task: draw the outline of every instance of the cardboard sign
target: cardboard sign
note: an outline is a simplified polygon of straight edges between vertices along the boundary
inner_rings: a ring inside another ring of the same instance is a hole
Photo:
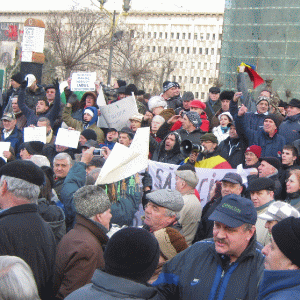
[[[24,142],[36,141],[40,141],[46,144],[46,127],[25,127],[24,130]]]
[[[5,151],[9,151],[9,150],[11,143],[9,142],[0,142],[0,157],[2,157],[7,163],[7,159],[8,158],[4,157],[3,152]]]
[[[71,87],[71,91],[93,91],[95,90],[96,72],[92,72],[88,73],[74,73],[72,74]]]
[[[63,128],[59,128],[56,138],[55,143],[56,145],[65,146],[71,148],[75,148],[75,150],[78,146],[79,139],[80,135],[80,132],[78,131],[65,129]]]

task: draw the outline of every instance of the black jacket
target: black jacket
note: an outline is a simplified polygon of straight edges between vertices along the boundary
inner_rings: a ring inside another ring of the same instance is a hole
[[[50,226],[42,219],[38,212],[38,208],[36,204],[25,204],[10,208],[0,213],[0,255],[8,255],[17,256],[25,260],[32,269],[37,285],[41,299],[52,299],[53,294],[52,290],[56,249],[56,242]]]

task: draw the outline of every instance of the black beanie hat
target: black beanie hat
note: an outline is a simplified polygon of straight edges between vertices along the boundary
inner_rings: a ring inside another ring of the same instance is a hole
[[[282,253],[296,265],[300,268],[300,254],[299,256],[300,250],[300,219],[293,217],[288,217],[275,225],[272,229],[272,235],[275,242]]]
[[[275,114],[270,114],[265,116],[265,120],[268,119],[269,119],[273,120],[277,128],[278,128],[281,123],[281,120],[278,118],[280,117]]]
[[[24,79],[24,76],[19,72],[17,73],[13,75],[12,75],[11,79],[20,84],[21,84]]]
[[[16,160],[6,164],[6,165],[0,168],[0,178],[3,174],[4,175],[25,180],[26,181],[36,185],[39,186],[43,185],[45,179],[44,177],[44,173],[41,168],[36,165],[31,161],[25,160]]]
[[[120,79],[118,80],[117,81],[119,87],[124,86],[126,86],[126,81]]]
[[[160,252],[159,245],[155,237],[149,232],[144,229],[131,227],[130,227],[119,230],[108,241],[104,254],[105,266],[105,272],[109,273],[109,274],[126,278],[145,283],[151,278],[158,264]]]
[[[133,84],[129,84],[126,88],[124,94],[130,96],[131,96],[133,91],[134,95],[136,95],[138,90],[137,91],[137,87]]]
[[[37,154],[41,155],[42,154],[43,146],[44,148],[44,143],[39,141],[33,141],[29,142],[25,142],[21,144],[19,149],[26,149],[29,154],[33,155]]]
[[[82,131],[81,134],[83,136],[88,140],[92,140],[96,141],[97,140],[97,136],[95,131],[91,129],[86,129]]]

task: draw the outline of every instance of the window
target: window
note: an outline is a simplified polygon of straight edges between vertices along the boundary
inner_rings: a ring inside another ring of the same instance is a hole
[[[223,39],[222,38],[222,34],[219,34],[219,40]]]
[[[216,66],[216,70],[219,70],[220,68],[219,63],[217,63]]]
[[[159,34],[159,38],[162,38],[163,34],[161,31]]]
[[[202,54],[202,48],[199,48],[199,54]]]
[[[193,54],[196,54],[196,50],[197,50],[195,46],[193,49]]]
[[[188,39],[191,39],[191,33],[188,33]]]
[[[177,39],[180,39],[180,33],[177,33]]]
[[[130,30],[130,38],[134,38],[134,30]]]
[[[214,55],[214,48],[212,48],[211,51],[211,55]]]
[[[176,61],[174,61],[174,68],[176,68],[178,64],[178,62]]]
[[[191,68],[194,69],[195,67],[195,62],[191,62]]]
[[[195,98],[198,99],[199,95],[199,93],[197,92],[195,92]]]
[[[208,55],[209,51],[209,49],[207,48],[205,48],[205,54]]]
[[[164,53],[167,53],[167,48],[168,47],[164,46]]]
[[[210,38],[210,34],[208,32],[206,35],[206,40],[209,40]]]
[[[201,94],[201,99],[204,99],[205,97],[205,93],[203,91]]]
[[[168,35],[169,34],[165,33],[165,39],[167,39]]]
[[[151,38],[151,32],[148,32],[148,38]]]
[[[182,33],[182,39],[185,39],[186,35],[185,33]]]
[[[178,53],[178,49],[179,51],[178,47],[175,47],[175,53]]]
[[[203,77],[202,82],[204,84],[206,84],[206,79],[207,78]]]
[[[209,78],[208,83],[209,84],[213,84],[213,78]]]
[[[187,76],[185,76],[184,81],[184,83],[187,83]]]
[[[207,70],[207,63],[204,63],[204,69]]]
[[[184,47],[181,47],[181,53],[184,54]]]
[[[150,52],[150,46],[147,46],[147,52]]]
[[[219,47],[217,50],[217,54],[220,55],[221,55],[221,49]]]
[[[175,39],[174,38],[175,35],[173,31],[171,34],[171,39]]]
[[[212,36],[212,40],[215,40],[216,36],[214,33]]]
[[[173,49],[171,46],[169,49],[170,54],[171,52],[172,54]]]
[[[158,46],[158,53],[161,53],[161,46]]]
[[[182,76],[179,76],[178,81],[181,82],[182,82]]]
[[[152,52],[155,52],[155,48],[157,47],[153,46],[152,48]]]
[[[157,34],[158,33],[154,32],[154,38],[156,38]]]
[[[180,64],[180,68],[183,68],[183,61],[181,61]]]
[[[194,36],[194,40],[197,40],[197,33],[195,33]]]
[[[176,76],[173,76],[173,82],[177,81],[176,80]]]
[[[194,80],[194,78],[192,77],[190,77],[190,83],[192,84]]]
[[[190,49],[191,48],[187,47],[187,54],[189,54]]]
[[[200,77],[197,77],[196,80],[196,84],[199,84],[200,82]]]
[[[204,38],[204,34],[202,32],[200,35],[200,40],[203,40]]]
[[[201,62],[198,62],[198,69],[201,69]]]

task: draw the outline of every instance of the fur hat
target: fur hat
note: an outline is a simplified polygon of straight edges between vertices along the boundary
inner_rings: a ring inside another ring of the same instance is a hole
[[[229,91],[225,90],[223,91],[222,91],[220,95],[220,99],[221,101],[224,100],[232,100],[234,96],[234,92],[233,91]]]
[[[157,107],[163,107],[164,109],[167,108],[167,103],[164,99],[163,97],[159,96],[154,96],[149,99],[148,106],[150,111],[153,112],[153,109]]]

